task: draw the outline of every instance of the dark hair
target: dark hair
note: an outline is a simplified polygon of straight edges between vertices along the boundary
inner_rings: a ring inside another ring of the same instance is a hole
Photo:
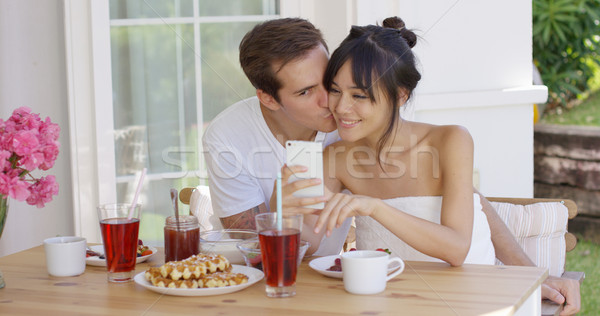
[[[333,79],[345,62],[350,60],[352,64],[352,74],[354,83],[368,94],[371,101],[376,102],[374,86],[378,87],[383,94],[392,104],[392,115],[389,120],[388,127],[378,142],[377,156],[379,161],[381,151],[392,133],[399,116],[399,97],[398,88],[402,88],[409,99],[421,76],[416,68],[415,59],[411,49],[416,45],[417,38],[414,32],[405,28],[404,22],[398,17],[391,17],[383,20],[383,27],[374,25],[362,26],[352,26],[350,33],[333,53],[327,67],[324,77],[324,85],[327,90],[331,89]]]
[[[257,25],[243,37],[239,47],[240,53],[239,57],[241,66],[246,75],[254,87],[265,91],[279,102],[278,91],[282,85],[275,75],[279,70],[289,62],[305,55],[311,50],[322,44],[327,51],[327,46],[320,31],[311,23],[306,20],[297,18],[283,18],[267,21]],[[279,69],[273,69],[275,63],[278,63]]]

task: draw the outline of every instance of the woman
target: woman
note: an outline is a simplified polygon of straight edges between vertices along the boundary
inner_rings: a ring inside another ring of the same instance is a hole
[[[332,194],[314,226],[316,234],[328,233],[349,217],[356,216],[356,242],[359,249],[391,248],[392,254],[407,260],[442,260],[454,266],[469,263],[493,264],[495,256],[487,220],[481,209],[478,195],[473,192],[472,180],[473,160],[473,140],[465,128],[458,126],[439,126],[403,120],[398,109],[408,101],[420,78],[411,49],[417,42],[416,34],[406,28],[399,17],[385,19],[383,27],[371,25],[362,27],[354,26],[347,37],[331,56],[323,82],[329,93],[329,107],[335,117],[341,141],[327,147],[324,155],[325,183],[330,192],[352,192]],[[290,174],[284,171],[284,179]]]

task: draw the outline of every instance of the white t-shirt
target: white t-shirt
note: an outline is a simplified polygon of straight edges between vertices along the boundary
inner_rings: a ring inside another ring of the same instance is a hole
[[[257,97],[252,97],[231,105],[217,116],[208,127],[203,136],[204,155],[207,165],[209,187],[214,211],[219,217],[228,217],[242,212],[264,203],[268,210],[270,197],[273,193],[273,187],[276,176],[286,160],[285,148],[280,144],[271,132],[265,121],[260,108],[260,104]],[[338,254],[341,250],[350,226],[349,219],[340,228],[335,230],[331,236],[325,237],[315,255],[320,256],[325,255]],[[339,134],[335,131],[330,133],[318,132],[315,141],[320,141],[326,146],[338,140]]]

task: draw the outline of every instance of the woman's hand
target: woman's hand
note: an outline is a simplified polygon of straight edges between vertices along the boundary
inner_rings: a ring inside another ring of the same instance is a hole
[[[310,197],[300,198],[293,196],[293,193],[301,189],[321,184],[321,180],[317,178],[311,179],[304,179],[288,183],[290,176],[296,173],[305,172],[309,169],[304,166],[297,165],[291,166],[284,165],[281,170],[282,178],[282,211],[284,215],[303,214],[312,214],[317,211],[314,209],[302,207],[305,206],[328,201],[327,200],[326,196],[316,197]],[[276,182],[274,188],[270,201],[270,205],[271,211],[276,211]]]
[[[352,195],[341,193],[337,193],[330,198],[324,208],[320,213],[319,217],[315,225],[315,233],[319,233],[326,224],[327,236],[329,236],[334,228],[340,227],[346,218],[354,216],[370,216],[374,215],[379,199],[358,195]]]

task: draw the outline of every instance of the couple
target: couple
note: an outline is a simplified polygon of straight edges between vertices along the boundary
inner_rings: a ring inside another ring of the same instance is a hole
[[[406,121],[399,117],[398,108],[408,100],[420,77],[410,48],[416,43],[416,36],[404,27],[399,18],[389,18],[383,26],[353,27],[350,34],[333,54],[329,64],[327,47],[319,31],[309,22],[299,19],[283,19],[268,21],[257,26],[245,36],[240,45],[240,62],[246,74],[257,90],[257,96],[232,105],[213,120],[203,137],[213,204],[225,227],[254,228],[254,215],[273,208],[276,199],[272,195],[275,175],[284,163],[284,145],[287,140],[318,140],[326,146],[338,140],[337,129],[342,140],[325,149],[325,184],[332,193],[346,189],[355,194],[337,193],[326,198],[295,199],[290,192],[315,183],[308,179],[286,185],[287,176],[302,169],[297,166],[282,169],[286,210],[299,211],[292,207],[329,200],[320,215],[306,215],[303,238],[313,242],[316,256],[339,252],[348,230],[350,218],[357,215],[357,245],[382,247],[378,234],[384,234],[394,245],[393,253],[402,257],[410,250],[415,255],[427,255],[457,266],[465,262],[493,262],[494,246],[497,258],[508,264],[527,265],[531,263],[485,198],[472,192],[473,141],[467,131],[457,126],[437,126]],[[579,284],[560,278],[548,278],[543,287],[543,296],[560,302],[568,300],[564,312],[573,313],[579,309]],[[420,196],[417,201],[407,196]],[[363,232],[377,235],[361,236]]]

